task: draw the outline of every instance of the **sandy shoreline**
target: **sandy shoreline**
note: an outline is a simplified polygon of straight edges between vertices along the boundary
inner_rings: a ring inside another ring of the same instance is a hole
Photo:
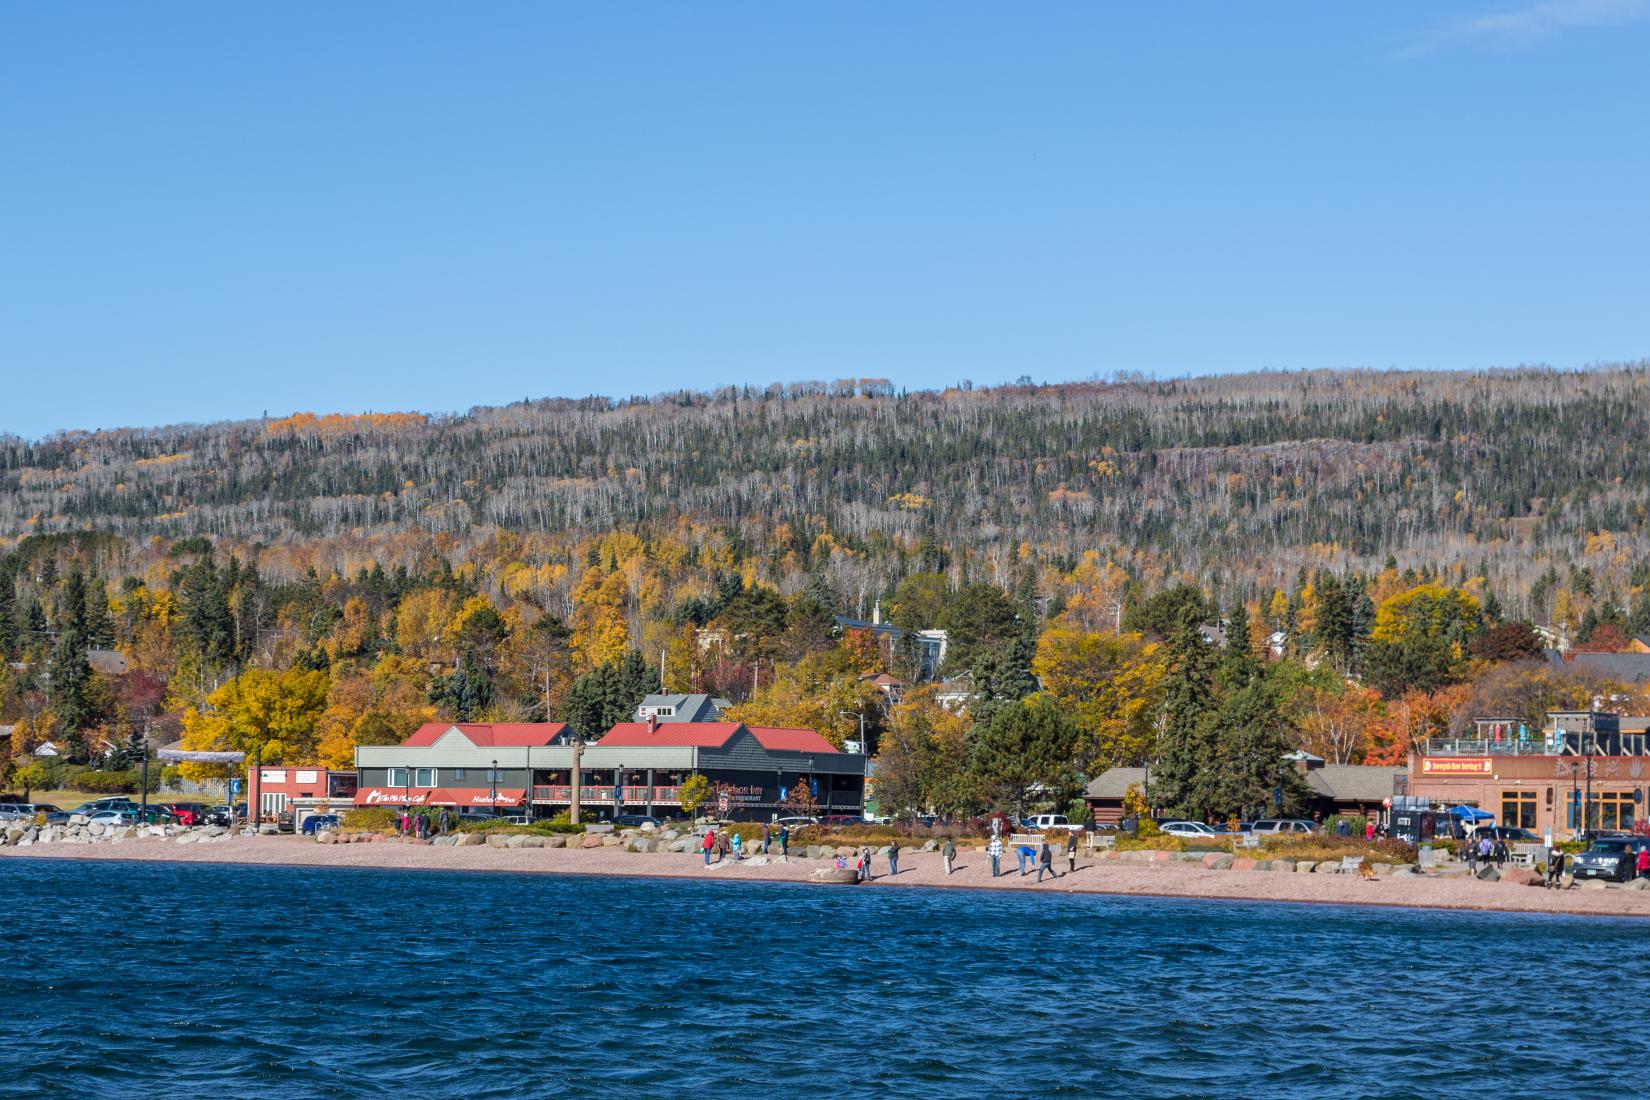
[[[1021,877],[1006,859],[1004,876],[992,879],[984,853],[960,852],[955,875],[946,876],[938,853],[905,852],[898,877],[886,877],[886,860],[875,861],[879,877],[868,887],[1005,889],[1117,895],[1605,916],[1650,917],[1650,891],[1590,890],[1551,891],[1508,883],[1412,875],[1363,881],[1354,876],[1267,872],[1216,871],[1181,863],[1141,864],[1080,860],[1077,872],[1038,885],[1034,874]],[[807,881],[809,874],[827,862],[802,860],[758,866],[742,863],[707,870],[698,855],[628,852],[619,848],[557,849],[428,846],[393,843],[323,845],[291,837],[233,837],[210,843],[180,844],[154,837],[102,844],[48,844],[0,849],[0,859],[52,858],[234,864],[689,878],[719,881]]]

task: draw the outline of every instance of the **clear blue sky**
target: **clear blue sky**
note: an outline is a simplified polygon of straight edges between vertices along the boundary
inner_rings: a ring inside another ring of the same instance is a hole
[[[1567,366],[1650,355],[1650,0],[1379,4],[621,3],[121,3],[6,4],[0,47],[0,429],[20,433],[318,411],[455,410],[543,395],[630,394],[732,383],[883,375],[907,387],[1142,371],[1165,375],[1269,368]]]

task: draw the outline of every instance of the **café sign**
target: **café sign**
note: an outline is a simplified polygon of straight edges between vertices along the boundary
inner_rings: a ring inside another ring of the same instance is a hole
[[[1450,776],[1486,776],[1492,774],[1492,761],[1488,758],[1428,758],[1421,760],[1421,771],[1423,775]]]

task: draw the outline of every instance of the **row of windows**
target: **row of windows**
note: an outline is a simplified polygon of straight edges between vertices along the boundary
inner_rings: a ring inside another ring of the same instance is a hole
[[[392,767],[388,769],[387,787],[435,788],[438,784],[436,768],[416,768],[412,769]],[[503,780],[504,770],[479,769],[483,782],[491,783]],[[450,771],[452,781],[457,782],[467,780],[467,770],[461,768]],[[411,774],[411,781],[409,784],[409,770]]]
[[[1596,830],[1632,830],[1636,817],[1636,804],[1631,791],[1600,791],[1592,794],[1587,815],[1587,827]],[[1537,824],[1538,792],[1531,790],[1502,791],[1500,824],[1534,830]],[[1579,808],[1573,799],[1573,792],[1565,790],[1566,826],[1572,829],[1578,828]]]

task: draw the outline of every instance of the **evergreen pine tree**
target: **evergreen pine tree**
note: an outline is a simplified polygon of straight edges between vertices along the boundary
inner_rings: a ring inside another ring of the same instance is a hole
[[[1215,652],[1201,637],[1196,617],[1187,614],[1175,629],[1168,642],[1168,672],[1164,682],[1163,723],[1151,772],[1149,800],[1172,816],[1201,819],[1216,808],[1211,782],[1215,753],[1214,719],[1217,702],[1214,690]]]
[[[1226,695],[1217,718],[1216,757],[1212,762],[1214,801],[1219,812],[1239,814],[1246,818],[1272,815],[1287,816],[1299,813],[1306,803],[1307,791],[1303,777],[1284,757],[1289,748],[1281,698],[1271,676],[1262,673]]]

